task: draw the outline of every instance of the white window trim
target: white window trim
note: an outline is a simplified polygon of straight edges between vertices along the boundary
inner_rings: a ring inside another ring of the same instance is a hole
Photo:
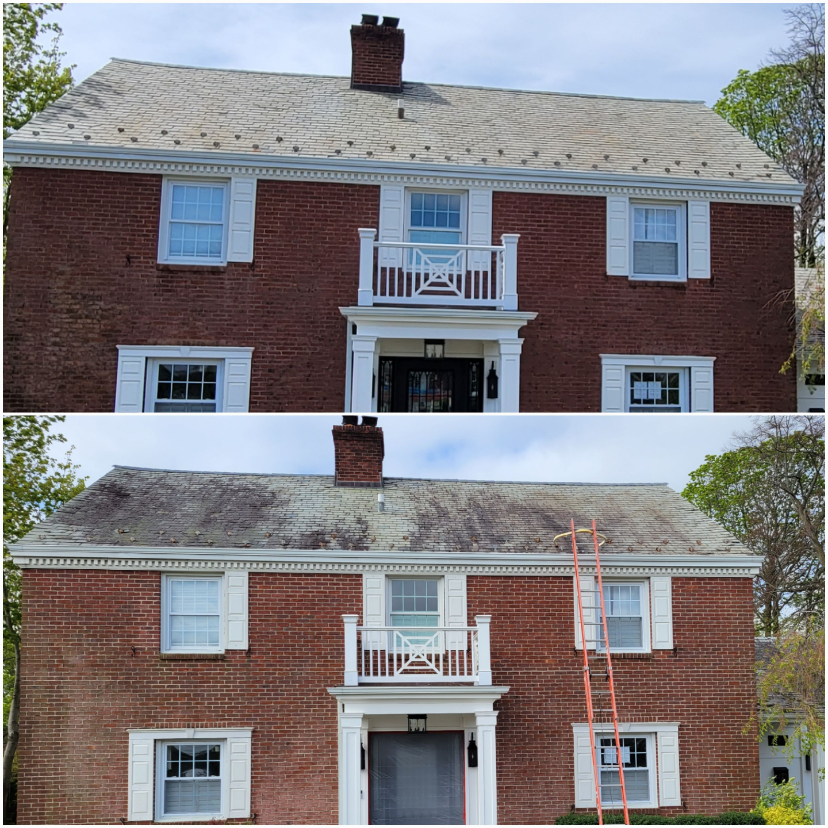
[[[652,281],[687,282],[687,202],[630,200],[629,204],[629,279],[637,281]],[[634,237],[635,231],[634,210],[641,207],[659,209],[672,208],[677,210],[677,217],[676,224],[678,248],[677,254],[678,260],[678,275],[642,274],[635,273]]]
[[[230,179],[163,177],[162,184],[158,252],[158,262],[162,264],[179,264],[200,267],[221,267],[227,265],[228,242],[230,219],[230,197],[231,183]],[[168,252],[169,248],[172,196],[172,186],[177,185],[224,187],[224,200],[222,242],[222,251],[220,259],[199,257],[171,257]]]
[[[411,228],[411,197],[413,193],[423,193],[439,195],[457,195],[461,196],[460,217],[460,225],[458,229],[461,235],[460,245],[466,245],[469,234],[468,219],[468,190],[407,187],[405,191],[404,218],[404,238],[407,242],[410,237],[410,230],[441,230],[450,231],[455,228]]]
[[[657,735],[653,732],[637,732],[621,733],[619,727],[619,738],[629,737],[646,739],[646,745],[648,764],[648,786],[650,797],[647,801],[628,801],[628,808],[651,808],[658,807],[658,799],[656,766],[657,762],[655,748]],[[600,756],[600,744],[598,740],[612,736],[614,745],[614,732],[610,730],[596,734],[596,751]],[[622,805],[604,805],[604,810],[620,810]],[[599,764],[599,782],[601,767]]]
[[[648,759],[650,775],[650,791],[651,797],[649,802],[628,802],[628,808],[657,808],[665,798],[664,791],[664,779],[666,771],[662,766],[661,757],[656,749],[664,735],[668,735],[676,739],[676,752],[679,757],[678,737],[679,723],[655,723],[651,722],[639,723],[618,723],[619,736],[635,736],[648,738]],[[578,767],[578,740],[589,736],[589,725],[585,723],[573,723],[575,771]],[[599,739],[613,734],[613,723],[596,723],[593,728],[596,736],[596,747]],[[595,807],[594,785],[591,796],[592,801],[591,806],[577,802],[577,778],[576,781],[576,799],[577,807]]]
[[[155,739],[156,779],[157,779],[155,808],[156,822],[203,821],[226,818],[228,789],[228,774],[226,758],[227,752],[227,739],[208,739],[201,737],[197,739],[182,738],[165,740]],[[200,744],[219,744],[221,749],[220,764],[221,800],[221,807],[219,811],[210,813],[174,814],[164,814],[164,787],[166,758],[165,754],[167,746],[171,744]]]
[[[411,580],[436,581],[438,584],[437,594],[438,600],[438,627],[447,626],[445,622],[445,595],[446,585],[445,580],[442,575],[421,575],[414,573],[415,574],[386,575],[385,580],[385,614],[387,626],[393,626],[392,622],[391,593],[391,582],[395,580]]]
[[[624,376],[625,398],[625,410],[632,413],[649,411],[645,406],[633,406],[630,401],[630,373],[636,371],[648,372],[655,371],[661,371],[679,373],[679,404],[681,411],[667,413],[685,413],[689,411],[690,399],[690,369],[684,366],[667,368],[663,366],[655,367],[635,365],[626,365]],[[652,406],[652,412],[656,413],[672,406],[665,405],[663,406]]]
[[[627,653],[652,653],[650,622],[650,596],[649,579],[630,579],[610,577],[602,577],[603,586],[628,585],[636,585],[641,587],[640,599],[641,605],[642,631],[642,646],[634,648],[611,648],[610,654]],[[595,615],[596,621],[600,614],[600,596],[595,595],[596,602]],[[603,638],[603,627],[596,627],[597,638]],[[597,589],[597,577],[595,581]],[[586,635],[589,639],[589,631]]]
[[[236,413],[249,411],[250,379],[253,347],[245,347],[118,345],[118,367],[116,381],[115,411],[125,413],[139,413],[147,410],[147,400],[152,396],[148,387],[148,379],[152,373],[152,360],[222,361],[222,378],[221,389],[217,393],[217,413],[231,410]],[[228,369],[228,364],[232,361],[232,371]],[[236,402],[231,406],[231,399]]]
[[[161,753],[160,745],[170,742],[196,742],[203,741],[222,742],[222,818],[245,818],[250,816],[251,758],[252,728],[182,728],[178,729],[129,729],[129,756],[128,795],[130,806],[128,820],[133,821],[132,803],[133,799],[133,787],[136,782],[133,765],[134,746],[141,743],[152,744],[153,754],[146,763],[146,776],[140,780],[142,787],[151,791],[155,788],[153,821],[158,823],[205,822],[205,814],[161,817],[161,785],[155,785],[155,779],[163,780],[163,766],[158,759]],[[231,812],[231,776],[237,790],[245,795],[245,805]],[[229,750],[232,742],[241,746],[242,750],[231,755]],[[143,815],[137,819],[145,820]]]
[[[713,392],[712,381],[715,357],[664,355],[600,354],[602,366],[602,411],[618,411],[607,397],[608,374],[611,372],[618,375],[622,389],[623,412],[629,412],[629,398],[627,386],[627,369],[636,369],[651,370],[685,368],[689,370],[687,402],[690,412],[695,411],[697,402],[693,397],[694,370],[701,369],[710,372],[711,382],[711,396]]]
[[[224,573],[201,573],[197,574],[183,573],[162,573],[161,608],[161,653],[199,653],[208,654],[221,653],[225,651],[227,617],[226,579]],[[201,645],[173,647],[170,642],[170,630],[169,597],[170,581],[179,579],[194,580],[203,580],[219,581],[219,642],[217,646]]]
[[[158,400],[157,395],[158,369],[161,364],[170,362],[195,363],[217,366],[215,408],[217,413],[222,411],[224,402],[223,398],[225,365],[224,360],[218,359],[208,359],[204,357],[151,357],[147,358],[144,406],[144,411],[154,413],[155,402],[168,403],[175,403],[175,400]],[[201,404],[206,401],[200,400],[189,401],[184,399],[184,403],[190,402]]]

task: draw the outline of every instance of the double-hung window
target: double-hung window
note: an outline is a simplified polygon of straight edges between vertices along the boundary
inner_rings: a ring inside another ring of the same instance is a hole
[[[662,412],[680,412],[688,410],[688,369],[682,368],[657,370],[629,367],[627,373],[628,411],[633,413]]]
[[[146,410],[155,412],[174,413],[215,412],[221,410],[221,397],[223,360],[201,360],[151,359],[148,367],[150,374]]]
[[[162,603],[164,650],[170,652],[216,652],[223,649],[222,623],[222,576],[194,577],[169,575],[164,577],[163,599]]]
[[[655,764],[655,757],[651,747],[652,737],[646,736],[630,736],[624,735],[619,738],[621,753],[620,759],[624,775],[624,782],[627,801],[631,804],[648,804],[653,800],[651,772]],[[622,803],[618,752],[614,737],[601,737],[596,749],[600,774],[601,797],[602,807],[620,807]]]
[[[224,746],[222,742],[166,742],[161,744],[164,777],[160,792],[161,816],[211,816],[220,817],[223,813],[222,793],[223,761]]]
[[[656,203],[632,203],[632,261],[631,276],[645,279],[662,279],[682,280],[686,278],[686,214],[684,205],[677,204],[673,205]]]
[[[415,243],[449,245],[465,243],[465,197],[459,193],[452,193],[417,191],[410,191],[408,195],[409,199],[408,222],[408,242]],[[444,267],[451,271],[461,272],[464,268],[464,252],[423,247],[411,250],[408,262],[410,269],[428,271],[435,267]]]
[[[168,263],[220,265],[225,263],[227,259],[229,196],[229,182],[164,179],[162,191],[161,231],[159,245],[159,261]]]
[[[390,590],[390,607],[389,616],[390,626],[400,629],[392,634],[392,649],[404,649],[413,645],[438,646],[439,642],[434,632],[428,632],[429,628],[439,627],[441,618],[439,588],[441,583],[436,579],[393,579],[389,580]]]
[[[649,649],[649,618],[647,609],[648,597],[644,583],[603,583],[603,601],[606,617],[610,652],[641,652]],[[596,605],[597,634],[597,650],[604,650],[603,631],[600,602]]]

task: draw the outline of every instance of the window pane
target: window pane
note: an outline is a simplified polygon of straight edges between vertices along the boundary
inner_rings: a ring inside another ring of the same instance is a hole
[[[661,275],[678,276],[678,244],[674,242],[654,242],[634,241],[634,273],[638,275]]]

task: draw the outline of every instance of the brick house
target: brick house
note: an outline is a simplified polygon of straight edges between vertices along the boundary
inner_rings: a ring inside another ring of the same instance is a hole
[[[485,411],[489,412],[796,411],[796,378],[777,373],[793,345],[792,306],[772,301],[793,288],[793,208],[802,187],[701,102],[646,100],[403,82],[404,33],[393,19],[366,18],[351,30],[353,62],[351,78],[230,71],[113,60],[5,141],[5,161],[14,166],[5,285],[4,391],[6,411]]]
[[[18,803],[21,823],[94,823],[233,820],[279,823],[401,824],[547,824],[568,810],[595,807],[571,549],[555,535],[594,520],[609,539],[601,558],[630,807],[667,815],[752,808],[760,786],[757,740],[742,731],[756,708],[752,584],[761,560],[665,485],[529,484],[385,478],[382,428],[355,417],[334,429],[335,475],[214,474],[115,467],[12,548],[23,577],[22,696]],[[613,754],[605,749],[608,725],[597,724],[604,806],[612,805]],[[583,555],[581,588],[594,588],[594,565]]]

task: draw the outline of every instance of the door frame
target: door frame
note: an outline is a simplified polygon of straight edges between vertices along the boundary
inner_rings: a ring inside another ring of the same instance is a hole
[[[485,393],[484,358],[474,358],[446,357],[440,358],[380,356],[376,393],[378,410],[385,364],[391,362],[391,413],[408,413],[408,394],[407,375],[409,371],[444,371],[453,370],[452,402],[456,404],[450,413],[479,413],[483,411]],[[478,408],[469,410],[469,387],[472,363],[476,363],[479,373]]]

